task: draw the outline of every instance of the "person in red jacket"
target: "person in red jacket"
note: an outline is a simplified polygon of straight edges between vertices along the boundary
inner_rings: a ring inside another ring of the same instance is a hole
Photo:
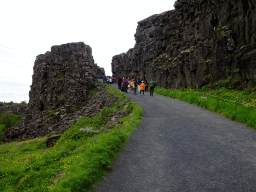
[[[142,81],[142,83],[140,85],[140,96],[141,94],[141,90],[143,93],[144,96],[145,86],[144,81]]]

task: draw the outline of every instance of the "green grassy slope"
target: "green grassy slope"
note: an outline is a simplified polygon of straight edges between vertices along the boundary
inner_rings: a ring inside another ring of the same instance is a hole
[[[128,140],[130,135],[141,121],[141,116],[144,114],[142,108],[132,101],[128,100],[126,94],[114,89],[110,86],[102,85],[107,87],[110,95],[114,95],[118,97],[119,101],[127,103],[127,107],[125,108],[117,102],[112,108],[103,108],[100,114],[92,118],[84,117],[71,126],[62,136],[53,147],[47,148],[45,142],[48,136],[29,140],[21,142],[3,143],[0,146],[0,191],[15,191],[59,191],[63,192],[68,191],[93,191],[101,182],[105,175],[110,169],[114,160],[117,158]],[[114,127],[108,131],[101,131],[98,135],[96,134],[100,127],[104,126],[107,120],[108,116],[118,109],[125,110],[128,115],[120,120]],[[0,121],[0,134],[5,128],[18,123],[18,119],[12,114],[7,115],[13,118],[7,118],[3,115]],[[92,132],[87,133],[79,130],[87,126],[93,126]]]

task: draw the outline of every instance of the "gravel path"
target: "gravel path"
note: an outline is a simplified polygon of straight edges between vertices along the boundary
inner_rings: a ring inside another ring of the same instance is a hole
[[[131,136],[126,146],[121,153],[120,157],[115,161],[112,169],[106,176],[101,185],[96,192],[155,192],[178,191],[233,191],[256,191],[256,131],[251,129],[244,125],[230,120],[220,115],[191,104],[160,95],[155,94],[152,98],[147,91],[144,96],[134,95],[131,93],[126,93],[128,96],[142,107],[144,111],[142,122],[137,128]],[[117,89],[117,84],[111,86]]]

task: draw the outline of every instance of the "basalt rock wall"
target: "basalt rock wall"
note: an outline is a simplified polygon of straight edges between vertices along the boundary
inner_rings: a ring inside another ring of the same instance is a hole
[[[135,38],[136,42],[135,46],[126,53],[114,56],[112,60],[112,72],[114,77],[133,77],[147,80],[154,79],[158,86],[171,89],[182,88],[200,88],[206,85],[216,88],[222,86],[230,88],[242,89],[256,86],[256,10],[256,0],[179,0],[175,2],[175,10],[167,11],[161,14],[153,15],[139,22],[136,31]]]
[[[29,93],[30,100],[29,101],[29,111],[33,120],[38,117],[43,111],[65,105],[66,107],[69,106],[71,111],[80,103],[85,102],[87,97],[88,91],[94,87],[94,81],[101,75],[97,73],[99,69],[94,63],[91,47],[81,42],[77,43],[70,43],[51,47],[51,52],[47,52],[44,54],[37,56],[34,66],[34,71],[31,89]]]
[[[31,89],[29,93],[29,102],[25,111],[26,116],[21,121],[18,127],[14,127],[8,128],[5,132],[6,139],[12,140],[15,139],[19,139],[24,140],[28,138],[33,138],[39,136],[43,136],[53,131],[57,132],[64,131],[73,123],[81,117],[80,115],[89,116],[104,107],[107,100],[107,92],[95,84],[95,81],[100,77],[105,75],[104,69],[97,66],[94,62],[92,54],[92,50],[90,46],[86,45],[82,42],[70,43],[51,47],[51,51],[37,56],[34,65],[34,73],[32,77],[32,82]],[[95,101],[88,100],[88,94],[91,89],[94,89],[99,92]],[[81,106],[86,106],[83,111],[83,113],[76,113],[76,110]],[[2,106],[0,113],[3,113],[10,109],[8,107]],[[108,101],[111,105],[113,103]]]

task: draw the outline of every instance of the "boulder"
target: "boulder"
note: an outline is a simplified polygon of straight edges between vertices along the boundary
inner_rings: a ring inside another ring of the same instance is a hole
[[[46,144],[47,148],[49,148],[55,145],[56,141],[62,136],[60,135],[55,135],[53,136],[52,136],[48,138],[47,137]]]

